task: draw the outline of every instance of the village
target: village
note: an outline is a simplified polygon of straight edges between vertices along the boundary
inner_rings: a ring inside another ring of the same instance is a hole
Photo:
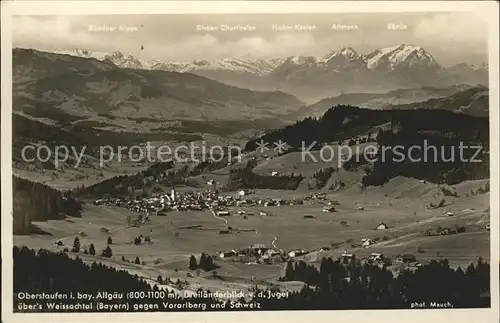
[[[338,201],[328,200],[323,193],[310,194],[302,198],[293,198],[288,200],[277,198],[252,198],[252,190],[241,190],[231,195],[224,195],[215,190],[208,189],[201,191],[177,192],[174,187],[169,194],[161,194],[154,196],[141,198],[137,197],[132,200],[121,198],[98,199],[93,201],[93,205],[112,205],[125,208],[138,213],[138,218],[134,221],[128,218],[129,226],[140,226],[151,221],[153,216],[167,216],[169,212],[178,211],[210,211],[214,217],[225,221],[219,230],[219,234],[229,234],[233,232],[256,231],[252,229],[234,228],[228,225],[227,217],[237,216],[246,219],[251,216],[272,216],[272,212],[265,208],[272,207],[302,205],[306,202],[319,205],[319,212],[332,213],[337,212]],[[237,262],[249,265],[286,263],[292,261],[320,259],[320,255],[327,254],[335,248],[328,246],[323,246],[313,249],[307,249],[297,248],[286,251],[275,246],[276,236],[269,246],[262,243],[252,244],[246,247],[215,251],[210,252],[212,258],[222,262]],[[354,261],[382,266],[391,266],[393,262],[415,268],[421,266],[414,254],[402,254],[392,259],[380,253],[371,253],[357,259],[355,253],[343,250],[338,257],[344,264]],[[366,248],[388,239],[384,237],[363,238],[357,243],[351,245],[353,249]],[[149,237],[140,236],[133,239],[135,244],[142,242],[149,242]],[[383,231],[390,227],[382,222],[372,230]],[[257,207],[261,211],[251,212],[242,209],[246,207]],[[314,219],[317,215],[309,214],[304,214],[303,219]],[[357,211],[362,212],[365,207],[357,205]]]

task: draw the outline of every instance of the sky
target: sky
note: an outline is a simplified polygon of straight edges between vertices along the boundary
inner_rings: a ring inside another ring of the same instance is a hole
[[[155,59],[182,61],[234,57],[271,59],[299,55],[323,56],[342,47],[351,47],[360,53],[368,53],[376,49],[403,44],[411,44],[420,46],[429,51],[442,66],[450,66],[462,62],[477,64],[487,60],[487,27],[485,19],[475,13],[450,13],[390,14],[374,13],[360,14],[286,14],[180,15],[111,15],[89,16],[15,16],[13,20],[13,46],[43,50],[82,49],[107,52],[118,51],[146,60]],[[226,31],[220,29],[224,26],[245,26],[251,30]],[[335,25],[349,26],[350,30],[331,29]],[[295,30],[296,25],[307,26],[313,30]],[[95,30],[95,27],[116,28],[112,31]],[[388,29],[388,24],[397,25],[397,30]],[[201,30],[200,26],[218,30]],[[291,26],[292,30],[283,30],[285,26]]]

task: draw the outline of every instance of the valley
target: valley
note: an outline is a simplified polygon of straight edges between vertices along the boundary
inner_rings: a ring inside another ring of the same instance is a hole
[[[285,308],[301,297],[333,297],[337,308],[349,308],[339,295],[355,295],[359,276],[388,284],[370,293],[384,293],[385,289],[407,287],[399,282],[428,272],[455,276],[483,273],[490,258],[489,104],[486,67],[468,66],[442,67],[428,51],[418,46],[401,44],[361,54],[348,46],[321,57],[303,55],[271,60],[247,60],[231,58],[190,62],[144,61],[116,52],[13,50],[13,126],[14,244],[20,259],[36,259],[29,254],[40,249],[38,258],[50,267],[50,257],[92,270],[145,289],[163,289],[182,298],[203,291],[242,291],[246,302],[261,301],[270,309]],[[408,158],[413,147],[420,148],[417,157],[427,157],[423,147],[430,144],[450,150],[466,143],[462,158],[482,158],[477,163],[434,155],[434,160],[394,160],[394,151],[385,154],[384,148],[399,146]],[[408,301],[399,299],[403,292],[387,297],[373,296],[374,303],[355,303],[362,307],[406,308]],[[481,279],[476,292],[467,294],[469,285],[453,295],[471,295],[472,303],[463,302],[456,306],[483,306],[489,290]],[[155,154],[165,146],[171,152],[168,160],[146,159],[144,153],[151,143]],[[291,296],[265,302],[253,294],[256,289]],[[62,161],[60,147],[71,147],[75,153]],[[42,146],[52,154],[43,160],[36,154]],[[415,296],[421,292],[415,283]]]

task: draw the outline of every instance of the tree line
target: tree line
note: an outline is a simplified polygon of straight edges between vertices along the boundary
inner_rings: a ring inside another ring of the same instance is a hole
[[[13,177],[13,212],[14,234],[29,234],[31,221],[44,221],[56,219],[62,219],[66,216],[77,217],[81,217],[82,206],[80,202],[75,199],[70,191],[59,191],[41,183],[34,182],[14,176]]]
[[[468,266],[465,271],[460,268],[452,269],[446,260],[434,261],[413,271],[403,269],[396,278],[387,268],[371,264],[362,265],[358,262],[341,262],[324,257],[318,269],[304,263],[294,264],[289,263],[283,280],[300,280],[308,283],[301,290],[289,293],[286,297],[278,298],[265,296],[270,292],[277,292],[276,288],[254,288],[254,297],[250,300],[239,300],[244,303],[256,302],[260,303],[260,310],[343,309],[408,309],[413,302],[433,302],[444,303],[449,302],[456,308],[481,308],[490,306],[489,283],[489,264],[481,260]],[[14,309],[22,301],[15,296],[20,292],[35,293],[66,293],[75,292],[96,294],[100,291],[124,293],[131,291],[160,291],[164,289],[143,278],[101,263],[86,264],[79,258],[74,259],[63,253],[56,253],[45,250],[36,251],[25,247],[14,247],[13,253],[14,267]],[[110,303],[128,302],[132,304],[155,303],[161,304],[165,299],[150,300],[146,299],[114,299]],[[189,301],[207,304],[220,304],[223,302],[209,297],[194,296]],[[168,302],[182,304],[184,299],[168,298]],[[75,304],[79,301],[70,299],[65,302]],[[208,311],[219,309],[207,307]]]
[[[296,175],[292,173],[288,175],[282,175],[278,174],[277,176],[254,174],[253,169],[256,165],[256,161],[251,160],[247,162],[246,167],[232,169],[230,170],[227,188],[230,190],[235,190],[244,188],[255,189],[272,189],[295,190],[303,179],[303,175]]]
[[[312,287],[307,287],[291,296],[288,301],[292,302],[296,299],[306,298],[305,303],[299,308],[308,308],[312,306],[324,309],[337,308],[408,308],[411,303],[422,302],[433,302],[444,303],[449,302],[455,307],[486,307],[490,306],[489,290],[490,286],[490,277],[489,264],[480,259],[475,263],[471,263],[465,270],[459,267],[455,269],[451,268],[447,260],[433,261],[414,270],[404,269],[396,276],[386,267],[371,263],[362,263],[355,260],[348,261],[323,257],[318,269],[315,265],[308,265],[303,260],[296,263],[291,261],[287,263],[284,276],[279,279],[283,281],[301,281]],[[263,300],[264,303],[269,302],[271,307],[280,305],[272,300]]]
[[[191,270],[201,269],[205,271],[210,271],[218,268],[218,266],[213,262],[213,258],[209,255],[204,254],[203,252],[200,257],[199,263],[198,261],[197,263],[196,257],[193,255],[190,256],[188,268]]]

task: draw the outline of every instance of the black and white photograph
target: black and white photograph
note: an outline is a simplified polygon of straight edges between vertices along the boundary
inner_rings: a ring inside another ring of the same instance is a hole
[[[498,3],[478,2],[462,9],[460,1],[435,11],[423,0],[419,10],[390,10],[390,1],[352,4],[353,10],[335,10],[335,3],[296,2],[287,4],[274,1],[275,10],[231,10],[156,12],[147,1],[137,13],[123,10],[135,2],[112,1],[116,9],[88,14],[75,8],[93,5],[61,1],[71,13],[15,11],[13,1],[2,7],[2,39],[2,81],[2,258],[11,275],[1,277],[10,287],[2,292],[2,302],[18,321],[28,313],[78,315],[89,313],[192,313],[204,321],[215,319],[201,312],[230,312],[269,313],[305,313],[302,319],[314,319],[315,312],[328,311],[330,317],[353,311],[365,322],[372,311],[397,319],[396,309],[408,315],[423,313],[444,318],[461,309],[471,309],[469,322],[498,322],[498,228],[498,28],[491,11],[498,10]],[[184,7],[210,6],[203,2],[186,2]],[[245,2],[246,8],[258,8],[259,2]],[[222,0],[216,8],[225,8]]]

